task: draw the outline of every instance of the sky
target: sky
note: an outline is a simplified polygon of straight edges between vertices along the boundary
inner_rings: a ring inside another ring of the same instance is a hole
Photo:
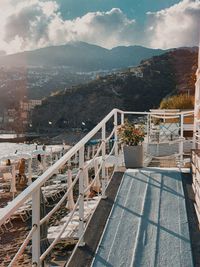
[[[0,0],[0,55],[4,51],[8,54],[54,45],[60,45],[76,41],[82,41],[98,45],[110,49],[117,46],[124,45],[140,45],[148,47],[165,49],[174,47],[198,45],[199,41],[200,23],[200,0],[100,0]]]

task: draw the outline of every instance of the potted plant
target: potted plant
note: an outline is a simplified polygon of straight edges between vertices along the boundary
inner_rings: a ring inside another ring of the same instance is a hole
[[[132,122],[131,124],[127,119],[124,124],[119,126],[118,128],[118,132],[119,142],[123,144],[124,158],[126,168],[136,168],[143,167],[143,150],[142,143],[144,140],[145,133],[141,125],[139,125],[135,126]]]

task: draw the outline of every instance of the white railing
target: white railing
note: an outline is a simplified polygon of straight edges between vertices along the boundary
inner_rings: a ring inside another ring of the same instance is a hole
[[[0,225],[5,224],[12,216],[28,199],[32,198],[32,228],[15,256],[9,265],[13,267],[18,258],[23,252],[30,239],[32,239],[32,266],[40,266],[42,262],[60,238],[72,218],[73,214],[78,207],[79,209],[79,231],[78,236],[82,238],[84,230],[84,196],[93,185],[101,173],[101,186],[102,196],[105,197],[106,181],[106,175],[105,164],[109,155],[106,155],[106,145],[114,135],[115,137],[114,144],[110,155],[114,152],[116,156],[118,152],[116,137],[117,133],[117,110],[112,110],[98,125],[79,142],[60,159],[48,169],[34,182],[19,195],[5,208],[1,211],[0,218]],[[79,170],[73,182],[64,195],[57,204],[44,218],[40,219],[40,190],[52,175],[58,172],[61,167],[65,164],[72,161],[73,156],[79,161]],[[68,197],[77,182],[79,185],[79,195],[77,199],[68,221],[64,225],[61,231],[56,238],[42,255],[40,251],[40,227],[43,223],[47,222],[52,215],[59,209],[61,205]],[[88,164],[85,159],[85,145],[101,130],[101,143],[92,160]],[[90,166],[94,165],[94,161],[98,158],[101,162],[96,171],[95,176],[91,183],[84,189],[84,171]],[[109,121],[114,122],[114,128],[108,138],[106,138],[106,125]],[[79,242],[80,246],[84,244],[83,237],[81,242]]]
[[[192,186],[195,198],[193,199],[195,200],[194,205],[197,217],[200,226],[200,157],[199,150],[193,150],[192,153],[191,161],[192,173]]]
[[[88,192],[99,179],[101,175],[100,186],[101,197],[105,198],[105,192],[108,181],[106,177],[106,163],[113,154],[115,158],[115,169],[118,167],[119,163],[118,159],[119,149],[117,138],[117,126],[124,123],[125,116],[136,115],[145,116],[147,139],[149,143],[150,138],[151,116],[163,118],[163,113],[158,111],[155,115],[150,112],[134,112],[122,111],[118,109],[113,109],[99,124],[52,166],[48,169],[30,185],[8,205],[1,211],[0,218],[0,226],[6,223],[13,215],[28,199],[32,198],[32,227],[26,238],[17,253],[11,261],[10,266],[14,266],[18,258],[24,251],[29,241],[32,240],[32,266],[40,266],[52,249],[60,239],[63,233],[72,219],[73,215],[78,208],[79,212],[79,226],[78,235],[79,239],[78,243],[80,247],[84,245],[84,239],[83,239],[85,230],[84,217],[84,198],[88,193]],[[70,186],[68,183],[68,189],[51,211],[42,218],[40,218],[40,196],[41,188],[54,174],[58,172],[61,167],[67,163],[70,167],[74,157],[76,162],[78,162],[78,171]],[[45,252],[41,256],[40,245],[40,227],[49,220],[51,216],[55,213],[71,194],[73,189],[78,182],[79,191],[76,201],[68,219],[57,236]],[[191,112],[179,112],[175,114],[164,112],[165,119],[180,118],[180,131],[179,135],[180,139],[179,148],[180,161],[183,159],[183,148],[184,140],[183,135],[184,117],[190,116],[194,113],[190,111]],[[85,153],[86,144],[98,133],[100,133],[99,146],[96,151],[92,151],[92,159],[89,160],[91,152]],[[85,174],[91,166],[95,169],[95,174],[93,180],[86,184],[84,184]],[[106,146],[110,141],[112,139],[114,143],[108,154],[107,151]],[[106,137],[107,130],[113,123],[114,127],[111,129],[108,137]]]

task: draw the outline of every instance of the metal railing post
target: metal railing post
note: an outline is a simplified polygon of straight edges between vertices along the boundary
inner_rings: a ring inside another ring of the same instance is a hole
[[[85,246],[84,241],[82,236],[84,231],[84,169],[83,171],[84,165],[84,145],[80,148],[79,153],[79,168],[81,172],[80,171],[79,182],[79,198],[80,196],[79,203],[79,229],[78,233],[79,239],[79,246]],[[80,239],[81,237],[81,241]]]
[[[70,192],[67,198],[67,203],[66,208],[67,208],[71,211],[73,210],[75,203],[74,205],[73,189],[73,187],[70,191]],[[72,173],[71,166],[71,162],[69,159],[68,164],[67,177],[67,181],[68,189],[72,184]]]
[[[99,160],[97,157],[94,161],[94,165],[95,177],[96,177],[95,181],[93,185],[93,189],[99,194],[100,190],[100,185],[101,187],[100,183],[99,174],[99,169],[98,171],[99,167]]]
[[[32,265],[37,267],[41,266],[40,263],[40,189],[37,189],[32,195],[32,226],[36,226],[37,228],[32,237]]]
[[[184,116],[182,113],[180,116],[180,125],[181,123],[180,128],[180,134],[181,140],[179,148],[180,158],[180,163],[182,166],[183,162],[183,128],[184,120]]]
[[[118,139],[117,133],[118,119],[117,114],[118,116],[117,111],[115,111],[114,116],[114,124],[115,130],[114,135],[114,139],[115,151],[114,149],[116,160],[118,157],[118,146],[117,137]]]
[[[102,129],[102,198],[105,199],[106,197],[105,193],[106,185],[106,172],[105,168],[106,168],[105,164],[106,164],[105,160],[106,150],[106,126],[107,125],[103,124]]]
[[[124,124],[124,113],[121,113],[121,124]]]
[[[147,141],[149,145],[150,137],[150,116],[148,113],[147,118]]]

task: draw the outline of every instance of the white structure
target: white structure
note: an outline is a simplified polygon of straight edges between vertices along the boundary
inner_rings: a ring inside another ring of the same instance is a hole
[[[199,147],[200,141],[200,48],[199,46],[198,64],[198,68],[196,73],[197,81],[196,79],[195,94],[195,99],[194,116],[194,121],[193,138],[193,148],[195,148]]]
[[[28,100],[24,101],[20,101],[20,108],[24,111],[30,111],[35,108],[35,107],[40,105],[42,104],[42,100]]]
[[[145,116],[147,124],[148,126],[149,118],[153,114],[150,112],[130,112],[117,109],[113,109],[98,125],[64,155],[63,157],[59,159],[31,184],[7,206],[0,212],[0,227],[5,224],[8,220],[11,220],[16,211],[23,207],[24,203],[32,198],[32,227],[29,233],[25,239],[18,252],[12,260],[9,266],[13,266],[16,264],[18,257],[22,254],[30,240],[32,240],[32,260],[33,266],[41,266],[46,257],[62,236],[66,231],[70,225],[78,209],[78,235],[79,239],[76,246],[83,246],[84,244],[83,236],[86,230],[85,217],[86,208],[84,203],[90,190],[97,182],[100,188],[99,193],[99,197],[106,198],[105,191],[109,181],[108,182],[106,175],[106,167],[111,157],[115,159],[113,162],[112,172],[122,165],[123,161],[120,161],[121,150],[117,138],[117,129],[118,125],[123,124],[125,116]],[[68,181],[69,184],[67,190],[62,197],[54,207],[44,218],[40,219],[40,196],[41,188],[44,187],[46,182],[66,164],[66,162],[72,161],[75,157],[79,166],[75,176],[72,181]],[[65,223],[57,234],[54,240],[45,252],[41,255],[40,246],[40,226],[44,224],[61,206],[64,202],[72,197],[72,191],[75,187],[75,186],[79,188],[79,194],[75,203],[72,203],[70,215]],[[181,121],[181,130],[179,134],[176,156],[180,163],[183,159],[184,147],[183,129],[184,125],[184,117],[191,115],[191,111],[187,112],[178,112],[172,115],[171,113],[164,113],[165,119],[177,116]],[[85,150],[86,144],[93,139],[98,132],[101,132],[101,142],[96,152],[91,160],[87,161],[87,154]],[[96,164],[94,177],[89,182],[88,187],[85,181],[85,173],[91,166],[95,166],[95,161],[99,158],[98,167]],[[150,144],[147,139],[146,145],[144,142],[144,147],[156,146],[156,149],[163,145],[169,146],[169,141],[165,142],[165,144]],[[109,122],[115,123],[113,129],[108,137],[106,136],[108,124]],[[153,115],[160,118],[163,118],[163,113],[158,113]],[[149,135],[149,127],[147,127],[147,136]],[[105,148],[109,146],[109,151]],[[109,145],[111,140],[112,147]]]

